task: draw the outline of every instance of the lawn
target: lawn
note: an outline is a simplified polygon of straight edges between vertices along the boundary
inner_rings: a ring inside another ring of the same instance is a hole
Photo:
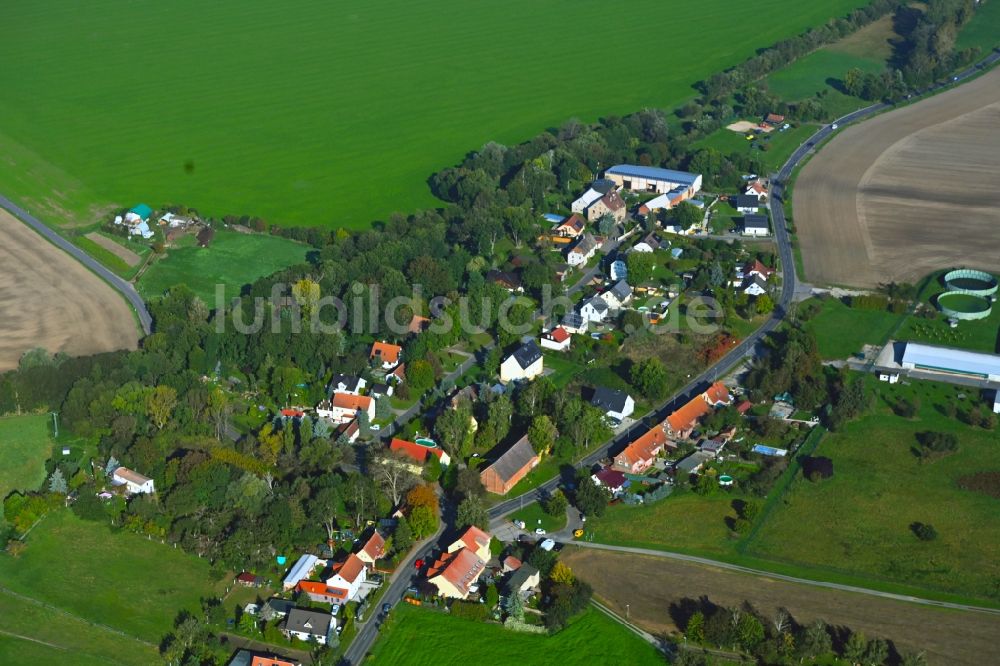
[[[26,540],[27,548],[18,559],[0,555],[0,578],[4,586],[15,592],[54,606],[83,620],[105,624],[137,638],[156,643],[171,630],[175,618],[182,609],[198,610],[200,598],[216,595],[219,585],[210,579],[208,561],[132,533],[111,531],[106,525],[79,520],[69,511],[58,511],[47,516],[31,531]]]
[[[146,298],[159,296],[172,286],[185,283],[212,309],[216,303],[216,284],[224,284],[226,300],[238,296],[242,286],[284,268],[304,261],[309,248],[303,244],[270,235],[248,234],[219,230],[208,248],[197,247],[192,237],[186,237],[184,246],[167,249],[167,255],[156,260],[141,277],[138,284],[139,291]]]
[[[1000,546],[1000,499],[960,488],[958,482],[965,474],[1000,470],[1000,454],[996,433],[973,428],[941,413],[947,403],[964,410],[981,400],[977,393],[956,387],[928,382],[882,386],[869,377],[870,384],[881,393],[875,412],[845,426],[842,431],[827,435],[815,453],[833,459],[834,477],[815,484],[798,476],[746,549],[748,554],[781,562],[818,567],[877,581],[895,582],[995,601],[1000,600],[1000,561],[995,556]],[[957,452],[922,463],[911,451],[918,433],[927,431],[953,433],[960,439]],[[917,417],[911,420],[893,415],[888,404],[902,397],[921,401]],[[919,541],[910,528],[913,522],[932,524],[940,536],[934,541]]]
[[[651,646],[609,617],[594,608],[587,610],[566,628],[552,636],[510,632],[499,625],[480,623],[401,603],[394,611],[372,653],[371,662],[385,665],[402,664],[409,666],[464,666],[473,654],[478,666],[506,666],[514,661],[524,665],[559,664],[564,666],[625,663],[638,666],[664,663],[664,657]],[[462,646],[461,649],[443,650],[441,646]]]
[[[609,507],[605,515],[599,518],[588,517],[585,538],[600,543],[663,550],[696,552],[708,555],[722,555],[732,553],[735,542],[731,538],[725,518],[736,517],[731,501],[744,496],[739,493],[730,493],[720,489],[716,494],[704,496],[688,491],[680,491],[648,506],[633,506],[618,504]]]
[[[814,333],[816,337],[819,353],[824,360],[846,359],[853,354],[861,351],[863,344],[883,344],[902,316],[885,311],[855,309],[848,306],[838,299],[828,298],[820,301],[822,307],[819,312],[807,321],[806,328]]]
[[[984,53],[1000,45],[1000,6],[1000,2],[991,0],[981,4],[969,22],[964,26],[959,34],[955,45],[956,49],[964,49],[980,46]]]
[[[45,461],[52,455],[53,443],[50,437],[49,428],[52,418],[49,414],[14,416],[0,418],[0,500],[15,490],[36,490],[45,479]]]
[[[693,12],[677,12],[655,0],[644,0],[610,16],[606,4],[590,1],[468,3],[451,0],[431,4],[384,0],[351,4],[310,0],[275,3],[258,0],[180,1],[165,3],[101,0],[82,13],[72,0],[35,3],[17,0],[5,4],[1,16],[8,33],[0,45],[0,61],[19,65],[0,69],[1,190],[44,219],[57,224],[86,224],[113,205],[184,203],[209,216],[253,214],[279,224],[363,227],[393,211],[433,205],[426,178],[489,140],[516,143],[574,117],[589,120],[651,106],[672,107],[695,95],[692,84],[751,56],[759,49],[865,4],[863,0],[831,0],[825,3],[761,0],[753,11],[769,17],[749,30],[733,15],[733,0],[706,0]],[[661,47],[646,49],[642,67],[623,67],[621,59],[605,54],[580,67],[580,54],[594,51],[594,26],[600,26],[602,45],[629,43],[638,35],[672,35]],[[595,84],[614,80],[612,92],[595,94]]]
[[[747,141],[743,133],[732,131],[723,127],[694,143],[694,148],[712,148],[726,155],[734,153],[756,155],[761,157],[768,171],[777,171],[800,144],[804,143],[819,127],[812,124],[803,124],[784,131],[775,131],[760,135],[755,141]],[[736,217],[742,218],[742,214],[736,214]],[[767,150],[761,150],[765,145]]]
[[[565,514],[558,517],[554,517],[544,512],[541,506],[538,502],[533,502],[522,509],[515,512],[508,517],[511,521],[518,520],[524,521],[526,531],[533,532],[536,528],[540,527],[550,533],[563,529],[566,525],[566,518]]]
[[[0,591],[0,633],[0,664],[45,664],[68,663],[81,666],[103,666],[109,664],[123,664],[129,666],[146,666],[160,659],[155,645],[124,636],[114,631]]]

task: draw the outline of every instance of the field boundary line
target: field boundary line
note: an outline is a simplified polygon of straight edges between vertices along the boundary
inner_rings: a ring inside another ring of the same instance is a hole
[[[640,628],[629,621],[623,618],[599,601],[592,597],[591,604],[601,612],[610,617],[611,619],[625,627],[648,643],[652,645],[662,652],[669,653],[666,641]]]
[[[19,593],[3,586],[0,586],[0,592],[34,605],[48,609],[83,622],[94,627],[105,630],[135,641],[157,650],[159,650],[159,646],[151,642],[105,624],[85,618],[65,609],[35,598]]]

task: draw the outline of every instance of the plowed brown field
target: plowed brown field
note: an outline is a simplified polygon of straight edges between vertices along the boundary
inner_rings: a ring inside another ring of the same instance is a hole
[[[1000,137],[1000,68],[975,80],[905,108],[882,115],[845,130],[817,153],[800,173],[794,190],[793,217],[801,246],[806,280],[817,283],[871,287],[890,281],[915,282],[932,271],[957,265],[1000,271]]]
[[[80,355],[135,347],[138,339],[137,325],[128,305],[114,290],[72,258],[4,211],[0,210],[0,349],[0,371],[16,367],[20,356],[32,348],[43,347],[49,351]]]

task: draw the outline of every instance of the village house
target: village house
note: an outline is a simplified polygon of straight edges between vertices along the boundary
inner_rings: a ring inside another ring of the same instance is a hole
[[[522,293],[524,290],[519,276],[515,273],[496,270],[490,270],[486,275],[486,282],[497,285],[511,293]]]
[[[432,564],[427,573],[428,582],[436,588],[440,596],[448,598],[461,599],[466,599],[470,593],[472,588],[484,571],[487,562],[473,551],[467,548],[462,548],[458,550],[442,554],[439,559]]]
[[[338,606],[347,603],[348,599],[347,595],[348,591],[344,588],[330,586],[326,583],[321,581],[307,581],[303,580],[298,583],[295,588],[296,592],[307,594],[310,600],[321,603],[325,603]]]
[[[583,334],[587,332],[588,326],[588,320],[584,318],[580,312],[567,312],[564,316],[559,326],[571,334]]]
[[[392,381],[398,384],[403,383],[405,379],[405,364],[401,363],[384,376],[387,381]]]
[[[487,491],[495,494],[504,495],[538,464],[540,458],[534,451],[526,435],[512,445],[498,458],[481,472],[480,478]]]
[[[376,341],[373,345],[370,352],[370,360],[380,364],[383,369],[389,370],[395,367],[399,364],[400,357],[402,350],[400,346],[380,341]]]
[[[541,578],[539,570],[530,564],[525,563],[516,569],[509,577],[506,583],[505,587],[508,594],[517,594],[526,595],[531,593],[539,587]]]
[[[490,547],[492,536],[488,533],[475,526],[469,526],[457,540],[449,545],[447,552],[452,553],[466,547],[483,560],[487,561],[491,558]]]
[[[591,478],[595,485],[606,488],[611,494],[613,498],[618,498],[623,494],[630,484],[624,473],[611,467],[604,467],[592,475]]]
[[[602,410],[607,418],[615,419],[619,421],[632,415],[634,411],[635,405],[633,398],[624,391],[616,389],[612,389],[604,387],[597,387],[594,392],[591,402],[592,405]]]
[[[580,303],[578,307],[578,312],[584,324],[591,322],[598,323],[602,322],[609,315],[609,307],[607,302],[600,295],[596,295]]]
[[[610,279],[615,282],[626,279],[628,274],[626,261],[620,259],[616,259],[610,264],[609,275]]]
[[[316,408],[316,412],[319,417],[328,419],[337,423],[345,424],[350,422],[363,413],[367,415],[369,422],[375,418],[375,401],[372,397],[336,392],[326,401],[321,402]]]
[[[357,441],[360,435],[360,425],[356,418],[348,422],[340,424],[334,431],[334,441],[340,441],[342,437],[347,443],[352,444]]]
[[[765,280],[768,280],[771,276],[775,274],[775,270],[762,264],[759,260],[755,259],[754,261],[743,266],[742,271],[743,276],[750,277],[755,276],[759,276]]]
[[[765,202],[767,197],[767,184],[762,179],[756,179],[747,183],[744,193],[744,195],[757,197],[759,202]]]
[[[289,639],[293,638],[304,641],[314,641],[321,645],[325,645],[329,638],[330,632],[336,628],[336,618],[330,614],[306,609],[294,608],[289,612],[284,624],[284,633]]]
[[[244,649],[240,649],[234,654],[232,658],[227,664],[227,666],[302,666],[302,662],[268,653],[257,653]]]
[[[372,384],[368,390],[368,395],[377,400],[386,397],[391,397],[394,392],[394,386],[390,384],[378,382]]]
[[[292,567],[282,583],[283,590],[287,591],[295,588],[299,582],[309,577],[317,566],[326,563],[313,554],[303,554]]]
[[[755,275],[747,280],[743,287],[743,293],[756,297],[767,293],[767,284],[765,280],[758,275]]]
[[[669,439],[662,424],[654,427],[632,442],[613,458],[613,467],[625,473],[640,474],[651,467],[657,456],[663,451],[664,447],[676,448],[676,444]]]
[[[721,382],[717,382],[704,392],[696,396],[683,406],[668,416],[665,422],[667,434],[674,438],[685,439],[690,436],[702,417],[706,415],[714,408],[730,404],[732,399],[725,385]]]
[[[627,208],[625,203],[617,191],[612,190],[596,201],[587,208],[587,217],[589,221],[594,222],[598,221],[605,215],[609,215],[614,219],[615,223],[619,224],[623,222],[627,213]]]
[[[785,121],[785,117],[786,116],[769,112],[764,117],[763,123],[770,126],[775,127],[782,125]]]
[[[642,253],[652,253],[660,249],[661,241],[654,233],[649,233],[638,242],[631,248],[631,251]]]
[[[540,338],[540,344],[542,348],[558,351],[565,351],[570,348],[571,340],[570,334],[564,327],[556,327],[550,331],[542,334]]]
[[[542,374],[544,367],[543,356],[541,350],[535,342],[531,340],[523,344],[502,362],[500,368],[500,382],[505,383],[530,380]]]
[[[385,555],[385,540],[380,533],[376,529],[357,553],[357,556],[368,568],[373,569],[377,560],[382,559]]]
[[[768,219],[766,215],[749,214],[744,216],[743,221],[743,235],[748,236],[768,236],[770,232]]]
[[[633,293],[631,286],[624,280],[620,280],[609,289],[601,294],[601,298],[606,302],[609,308],[613,311],[619,310],[631,300]]]
[[[675,476],[691,475],[700,471],[702,467],[714,457],[711,453],[699,450],[690,454],[678,462],[675,467]]]
[[[439,447],[426,446],[418,443],[397,438],[393,438],[390,443],[390,450],[404,460],[412,473],[419,475],[429,456],[437,457],[442,466],[449,466],[451,457]]]
[[[593,258],[598,248],[598,244],[593,235],[585,233],[578,237],[576,242],[567,252],[566,258],[567,262],[570,266],[579,266],[585,264]]]
[[[358,395],[364,390],[367,384],[366,380],[360,377],[338,374],[331,379],[329,390],[332,392],[337,392]]]
[[[351,553],[343,563],[336,565],[334,575],[326,580],[327,587],[340,588],[346,591],[345,597],[348,602],[356,598],[362,585],[367,579],[366,574],[367,568],[361,558]]]
[[[760,207],[760,201],[758,197],[753,195],[741,195],[743,194],[735,196],[734,206],[739,213],[752,214],[756,213]]]
[[[553,232],[557,237],[574,239],[580,236],[585,231],[586,223],[580,214],[575,213],[565,218],[553,228]]]
[[[244,571],[235,577],[236,583],[244,587],[258,588],[262,586],[264,582],[263,577]]]
[[[124,486],[128,495],[141,494],[150,494],[155,492],[154,480],[130,469],[122,466],[115,469],[112,474],[112,484],[119,486]]]
[[[260,619],[266,622],[286,617],[289,612],[294,608],[294,601],[284,599],[277,597],[272,597],[265,602],[259,613]]]
[[[591,187],[578,198],[571,203],[571,211],[575,214],[584,214],[591,205],[605,195],[605,192],[601,192]]]

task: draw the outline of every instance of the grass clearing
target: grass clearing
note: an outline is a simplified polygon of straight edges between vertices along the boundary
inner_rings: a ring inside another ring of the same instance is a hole
[[[198,610],[200,598],[216,594],[219,584],[211,580],[208,561],[132,533],[111,531],[104,525],[80,520],[69,511],[57,511],[44,518],[27,536],[27,549],[18,559],[0,555],[0,577],[4,586],[15,592],[54,606],[87,621],[104,624],[155,644],[171,629],[177,613],[183,609]]]
[[[806,322],[806,328],[815,335],[820,356],[825,360],[845,359],[861,350],[864,344],[882,344],[902,316],[883,310],[865,310],[852,308],[835,298],[822,299],[820,311]]]
[[[86,224],[94,219],[95,206],[182,203],[211,216],[251,214],[280,224],[364,227],[396,210],[435,205],[426,185],[428,176],[490,140],[515,143],[575,116],[587,120],[653,106],[672,107],[693,96],[692,84],[751,56],[759,49],[863,5],[863,0],[833,0],[822,4],[772,0],[757,2],[754,10],[769,17],[750,30],[733,18],[731,0],[706,0],[695,13],[675,13],[654,0],[642,0],[610,18],[604,3],[534,2],[425,4],[383,0],[348,6],[316,0],[296,0],[278,5],[260,0],[179,1],[169,5],[112,0],[93,3],[82,16],[72,0],[52,0],[42,9],[30,2],[7,3],[2,14],[9,34],[0,45],[0,61],[20,63],[1,72],[0,122],[1,190],[54,224]],[[579,54],[593,50],[593,28],[599,24],[605,44],[629,42],[638,34],[671,34],[666,47],[648,50],[641,67],[623,67],[616,57],[597,58],[581,68]],[[615,94],[595,94],[594,81],[616,81]]]
[[[299,243],[270,235],[244,234],[220,229],[211,244],[205,248],[199,247],[191,240],[178,247],[169,249],[164,257],[157,259],[140,278],[138,285],[140,293],[146,298],[157,297],[174,285],[186,284],[212,309],[216,304],[216,284],[225,284],[227,299],[238,296],[242,286],[284,268],[304,261],[309,248]]]
[[[52,455],[53,441],[50,436],[49,427],[52,417],[48,414],[0,417],[0,500],[16,490],[36,490],[46,478],[45,461]],[[0,518],[2,518],[2,508],[0,508]]]
[[[962,49],[978,47],[986,52],[1000,45],[1000,32],[998,28],[1000,24],[1000,2],[992,0],[980,4],[970,21],[963,27],[957,38],[955,45],[956,49]]]
[[[721,128],[692,144],[697,148],[712,148],[725,155],[734,154],[760,154],[768,171],[777,171],[784,163],[796,148],[804,142],[817,130],[818,126],[811,124],[802,124],[784,131],[777,130],[761,135],[754,141],[747,141],[744,134]]]
[[[473,654],[479,666],[504,666],[511,663],[512,655],[517,655],[517,662],[527,664],[561,664],[565,666],[599,664],[626,663],[637,666],[662,664],[665,658],[651,646],[609,617],[593,608],[587,610],[566,628],[553,636],[516,633],[495,624],[486,624],[402,604],[394,610],[371,654],[372,663],[389,665],[396,664],[411,666],[464,666]],[[440,646],[463,646],[458,650],[443,650]]]
[[[565,514],[558,517],[551,516],[544,511],[538,502],[534,502],[529,505],[515,512],[507,518],[512,521],[517,520],[525,521],[525,531],[532,532],[537,528],[540,527],[550,533],[563,529],[566,524],[566,518]]]
[[[942,413],[948,403],[964,410],[981,401],[977,391],[931,382],[911,382],[887,387],[867,378],[880,394],[875,412],[824,438],[816,453],[833,459],[834,477],[815,484],[798,476],[747,548],[748,554],[778,561],[816,566],[882,581],[902,583],[975,597],[1000,600],[1000,562],[993,556],[1000,547],[1000,504],[990,495],[962,489],[957,482],[966,475],[982,471],[1000,471],[1000,453],[996,433],[970,427]],[[958,452],[923,463],[911,451],[918,433],[927,431],[954,433],[959,439]],[[892,415],[889,404],[902,397],[921,402],[917,417],[911,420]],[[919,541],[911,529],[913,522],[931,523],[940,535],[935,541]]]

